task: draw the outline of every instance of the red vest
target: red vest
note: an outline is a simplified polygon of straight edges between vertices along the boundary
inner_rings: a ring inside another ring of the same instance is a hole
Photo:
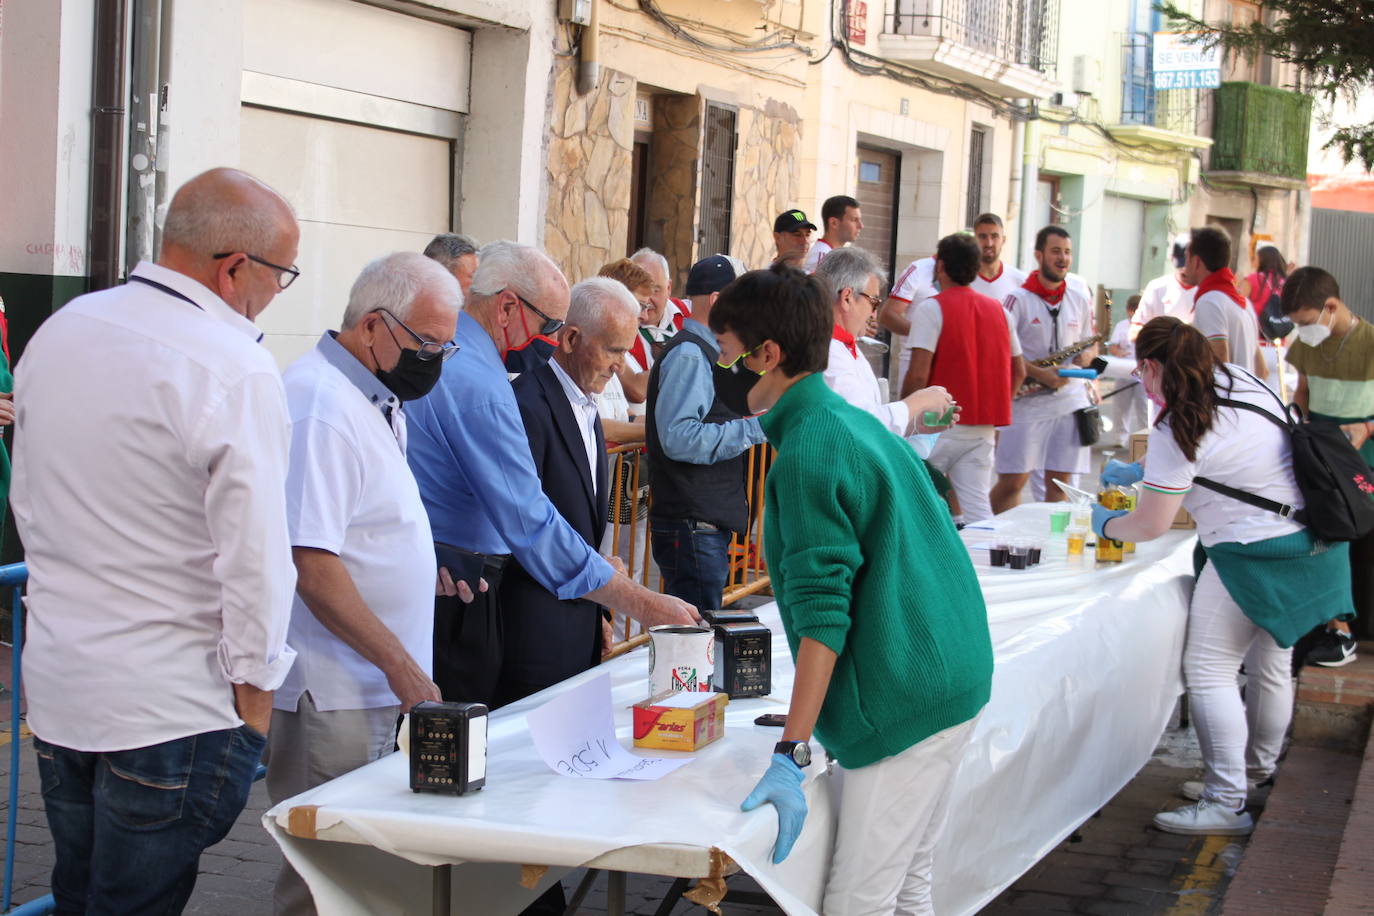
[[[1012,419],[1011,366],[1010,337],[1006,313],[996,301],[967,287],[953,286],[934,297],[942,312],[942,325],[927,384],[944,386],[961,408],[960,425],[1009,425]]]

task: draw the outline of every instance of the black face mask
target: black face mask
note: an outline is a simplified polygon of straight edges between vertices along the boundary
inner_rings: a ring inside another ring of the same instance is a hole
[[[743,360],[739,360],[730,367],[721,366],[718,362],[713,369],[713,381],[717,398],[730,410],[743,417],[751,416],[754,412],[748,404],[748,393],[761,378],[761,374],[743,365]]]
[[[428,394],[438,382],[442,371],[443,360],[436,358],[428,360],[420,360],[417,350],[401,348],[400,357],[395,367],[389,370],[377,369],[374,374],[402,402],[421,398]]]

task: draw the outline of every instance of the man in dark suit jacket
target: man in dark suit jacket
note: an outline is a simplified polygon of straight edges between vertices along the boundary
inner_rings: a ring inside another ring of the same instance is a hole
[[[573,286],[569,313],[555,354],[550,363],[515,379],[513,385],[535,465],[546,495],[563,518],[594,548],[601,543],[607,521],[609,486],[604,437],[593,396],[600,393],[624,360],[638,329],[639,305],[623,285],[609,278],[593,278]],[[497,691],[497,705],[507,704],[597,665],[610,631],[599,604],[580,598],[561,600],[534,580],[516,561],[508,564],[500,586],[499,602],[505,641],[501,678]]]

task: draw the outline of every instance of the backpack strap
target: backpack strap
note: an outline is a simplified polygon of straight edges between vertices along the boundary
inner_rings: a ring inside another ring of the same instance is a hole
[[[1290,505],[1282,503],[1202,477],[1195,477],[1193,482],[1210,490],[1260,509],[1274,513],[1284,518],[1304,523],[1305,512]]]
[[[1285,519],[1289,519],[1305,524],[1305,512],[1290,505],[1273,500],[1202,477],[1195,477],[1193,482],[1208,489],[1257,508],[1274,513]],[[1218,404],[1236,409],[1242,409],[1261,415],[1291,435],[1295,426],[1285,407],[1285,418],[1281,419],[1270,412],[1256,405],[1231,399],[1218,398]],[[1283,402],[1275,396],[1281,406]]]

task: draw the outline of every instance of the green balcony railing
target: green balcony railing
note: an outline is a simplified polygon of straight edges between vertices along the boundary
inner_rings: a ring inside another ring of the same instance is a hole
[[[1214,108],[1215,113],[1210,165],[1211,171],[1255,173],[1302,181],[1306,177],[1312,98],[1299,93],[1247,82],[1225,82],[1215,91]]]

